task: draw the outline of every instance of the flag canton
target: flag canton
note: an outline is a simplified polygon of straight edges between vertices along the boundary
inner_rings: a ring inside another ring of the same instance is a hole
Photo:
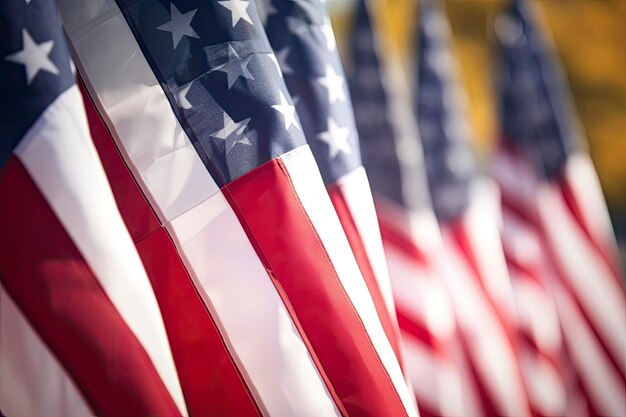
[[[337,47],[325,4],[317,0],[267,0],[258,4],[264,4],[262,17],[265,21],[267,34],[289,90],[295,103],[303,130],[314,155],[325,183],[331,185],[344,175],[360,166],[361,162],[357,131],[355,126],[352,107]]]
[[[567,100],[564,81],[556,62],[543,43],[539,33],[532,24],[528,9],[516,0],[509,10],[495,20],[495,31],[502,50],[502,126],[504,138],[527,152],[537,166],[538,172],[549,177],[559,174],[569,154],[580,144],[581,138],[571,114],[571,104]]]
[[[0,89],[0,167],[5,163],[16,145],[49,105],[55,101],[58,96],[74,84],[70,58],[61,27],[55,2],[51,0],[3,0],[0,4]]]
[[[200,0],[117,0],[142,50],[169,99],[173,109],[203,162],[217,183],[222,186],[270,160],[306,143],[294,106],[282,79],[280,70],[264,31],[254,2],[241,0],[204,1]]]
[[[428,0],[422,2],[420,10],[419,41],[419,50],[417,56],[417,82],[415,102],[419,132],[422,143],[430,192],[435,213],[440,220],[450,220],[458,217],[465,209],[469,201],[469,185],[475,173],[475,158],[470,148],[470,131],[465,112],[465,97],[457,81],[456,64],[451,51],[449,25],[438,3]]]
[[[357,3],[357,10],[350,42],[350,64],[347,68],[350,92],[353,101],[354,113],[359,136],[363,163],[367,172],[371,187],[374,193],[381,195],[401,205],[405,203],[402,191],[402,183],[401,168],[396,152],[394,132],[388,113],[389,107],[389,98],[383,82],[376,41],[366,2],[362,0]]]

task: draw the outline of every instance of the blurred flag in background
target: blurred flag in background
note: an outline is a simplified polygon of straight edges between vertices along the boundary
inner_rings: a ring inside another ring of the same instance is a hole
[[[350,38],[351,54],[349,80],[361,145],[364,165],[371,181],[392,282],[397,314],[406,355],[406,371],[414,387],[421,415],[456,415],[464,413],[463,376],[455,357],[457,344],[455,320],[451,302],[438,275],[436,261],[438,245],[429,243],[438,237],[437,224],[428,203],[428,194],[410,102],[411,97],[400,67],[384,61],[381,49],[382,43],[373,30],[371,3],[360,1],[357,6],[354,28]]]
[[[592,162],[583,149],[583,138],[565,86],[565,79],[547,42],[536,29],[531,9],[522,1],[515,1],[508,12],[501,14],[495,21],[495,31],[502,48],[502,57],[500,81],[502,130],[500,146],[491,164],[494,175],[501,185],[505,222],[503,228],[509,262],[516,274],[548,289],[556,302],[568,351],[594,415],[621,415],[626,412],[624,377],[626,362],[626,310],[617,249],[604,200]],[[546,316],[536,309],[537,318],[532,321],[544,322]]]

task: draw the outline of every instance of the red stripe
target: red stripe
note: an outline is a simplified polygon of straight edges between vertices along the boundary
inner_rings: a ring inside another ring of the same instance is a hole
[[[280,159],[274,159],[227,185],[223,190],[274,283],[310,351],[339,408],[344,415],[354,417],[407,416],[406,412],[391,380],[380,360],[359,317],[339,280],[333,265],[294,188],[286,168]]]
[[[97,415],[114,417],[131,416],[179,416],[180,413],[145,350],[114,307],[72,241],[19,161],[12,155],[0,176],[0,265],[2,284],[42,338],[67,371]]]
[[[329,195],[347,238],[374,303],[377,312],[384,330],[401,365],[403,367],[402,355],[399,338],[400,338],[399,332],[396,325],[389,312],[380,289],[361,236],[356,225],[351,211],[346,201],[342,191],[338,184],[328,188]]]
[[[211,316],[200,297],[167,231],[161,227],[155,214],[130,173],[88,94],[82,89],[86,109],[93,139],[104,166],[121,213],[132,235],[149,277],[162,313],[177,370],[190,415],[195,416],[222,415],[226,416],[259,417],[261,413],[252,397]]]
[[[438,341],[426,326],[409,317],[408,315],[404,313],[399,306],[396,311],[399,326],[402,331],[407,333],[438,354],[442,355],[443,351],[437,347]]]
[[[429,265],[429,260],[422,250],[415,244],[396,230],[393,226],[391,226],[384,220],[384,216],[379,215],[379,219],[381,235],[385,246],[390,245],[403,253],[410,258],[420,264]]]
[[[420,402],[418,397],[416,395],[416,399],[420,416],[421,417],[440,417],[445,416],[438,410],[434,410],[429,406],[424,404],[424,402]]]

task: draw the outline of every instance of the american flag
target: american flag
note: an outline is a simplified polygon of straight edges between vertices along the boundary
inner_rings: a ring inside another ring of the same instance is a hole
[[[583,140],[556,57],[536,27],[531,9],[522,1],[515,1],[510,8],[495,21],[495,30],[502,49],[501,81],[502,139],[491,168],[502,189],[505,245],[507,256],[517,271],[540,283],[554,298],[563,331],[564,342],[593,415],[610,415],[623,416],[626,411],[624,392],[626,341],[626,320],[625,301],[614,238],[597,177],[589,157],[582,149]]]
[[[99,149],[125,219],[134,221],[133,236],[159,299],[186,401],[192,415],[222,414],[244,416],[343,416],[416,415],[399,365],[303,133],[304,121],[299,117],[262,23],[271,11],[244,0],[100,1],[96,5],[63,0],[59,7],[85,89],[92,130],[99,132]],[[224,372],[219,384],[209,384],[210,376]],[[306,10],[320,8],[319,2],[302,2]],[[321,89],[319,94],[341,94],[333,87],[332,92]],[[187,322],[194,332],[184,331]]]
[[[457,310],[460,330],[482,400],[484,411],[487,415],[530,415],[519,358],[514,297],[500,239],[497,218],[497,189],[478,175],[475,158],[470,148],[471,134],[465,107],[467,99],[459,84],[456,64],[451,49],[450,28],[438,0],[421,1],[415,104],[419,133],[423,148],[426,172],[434,210],[440,225],[446,259],[455,277],[449,288]]]
[[[368,4],[362,0],[358,5],[351,45],[350,85],[359,132],[364,164],[372,185],[392,283],[393,291],[403,344],[406,350],[406,370],[412,382],[421,415],[475,415],[477,393],[473,390],[458,341],[454,309],[440,271],[441,237],[430,203],[423,162],[412,109],[410,91],[402,81],[405,76],[399,69],[398,63],[380,54],[380,40],[374,31]]]
[[[287,0],[274,0],[267,6],[266,32],[281,68],[288,89],[294,99],[303,130],[319,168],[330,197],[371,294],[385,332],[397,356],[401,360],[401,352],[394,303],[375,210],[368,180],[361,162],[359,142],[350,99],[341,61],[325,4],[321,2],[294,2]]]
[[[0,368],[0,413],[9,416],[30,416],[149,415],[186,416],[187,411],[158,304],[136,250],[120,215],[89,134],[87,122],[55,3],[50,0],[27,1],[7,0],[0,5],[0,130],[2,136],[0,150]]]

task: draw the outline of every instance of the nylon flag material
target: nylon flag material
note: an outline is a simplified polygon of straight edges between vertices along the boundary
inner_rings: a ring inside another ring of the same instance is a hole
[[[30,2],[8,0],[0,4],[0,129],[2,133],[0,163],[0,347],[0,414],[11,416],[187,416],[187,411],[159,307],[148,278],[121,218],[89,134],[87,122],[55,3],[50,0]]]
[[[536,397],[528,397],[527,392],[533,387],[544,394],[538,399],[560,403],[565,403],[563,383],[551,361],[544,356],[540,345],[523,343],[527,336],[532,339],[525,326],[520,328],[515,296],[505,260],[498,225],[498,192],[496,186],[477,176],[475,159],[470,149],[470,128],[467,122],[464,106],[466,99],[460,87],[450,43],[450,28],[438,1],[422,0],[420,19],[417,86],[415,101],[419,129],[424,151],[426,170],[435,213],[439,220],[449,260],[457,275],[459,287],[466,286],[465,296],[458,295],[459,319],[479,385],[487,415],[524,415],[537,414]],[[558,341],[559,327],[555,316],[547,315],[542,319],[551,324],[546,331]],[[545,293],[537,296],[550,305]],[[474,323],[467,319],[473,313]],[[499,362],[488,358],[499,357]]]
[[[597,177],[589,157],[580,147],[583,141],[556,57],[534,23],[532,12],[523,2],[515,1],[507,12],[497,18],[495,30],[502,49],[501,101],[502,141],[492,164],[492,171],[502,188],[502,204],[505,217],[505,235],[524,237],[509,240],[507,253],[521,273],[536,276],[554,298],[563,331],[564,341],[593,415],[608,415],[623,416],[626,411],[625,397],[626,314],[625,300],[614,237]],[[520,245],[528,248],[524,255],[520,253]]]
[[[401,82],[405,76],[387,56],[381,56],[377,37],[373,30],[367,2],[359,1],[351,42],[352,47],[349,74],[350,86],[363,157],[363,162],[371,181],[392,283],[393,293],[403,344],[406,350],[406,371],[411,379],[421,416],[436,415],[447,416],[480,415],[478,399],[465,358],[458,342],[454,308],[442,276],[441,241],[437,222],[430,205],[423,163],[411,103],[410,90]]]
[[[295,2],[288,0],[275,0],[267,3],[266,31],[290,93],[294,99],[303,130],[317,163],[331,199],[372,297],[385,332],[401,363],[401,352],[394,303],[375,210],[368,180],[361,162],[359,143],[350,99],[341,61],[325,4],[316,1],[304,2]]]
[[[264,31],[256,3],[238,0],[213,1],[181,0],[176,2],[107,0],[82,5],[66,0],[60,2],[61,14],[86,91],[92,103],[92,128],[102,134],[100,151],[114,185],[125,219],[134,219],[133,236],[155,286],[168,330],[187,403],[199,416],[214,410],[222,392],[242,404],[229,405],[244,411],[233,415],[294,416],[343,416],[416,415],[398,363],[343,230],[326,191],[316,163],[302,132],[303,128]],[[208,373],[214,359],[230,375],[227,386],[209,387],[183,352],[193,344],[193,353]],[[188,303],[204,315],[193,328],[198,332],[188,336],[175,328],[188,320],[180,303]],[[210,345],[218,356],[213,359],[204,348]],[[163,274],[162,265],[175,270],[176,274]],[[210,330],[201,325],[202,320],[214,327]]]

